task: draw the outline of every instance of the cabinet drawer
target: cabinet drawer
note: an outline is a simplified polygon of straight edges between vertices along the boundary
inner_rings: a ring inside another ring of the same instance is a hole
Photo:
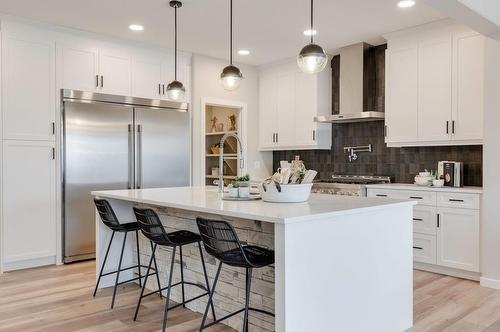
[[[480,209],[480,195],[476,194],[452,193],[438,193],[437,198],[437,205],[441,207],[453,207],[473,209]]]
[[[436,264],[436,236],[423,234],[414,234],[413,239],[413,253],[414,261],[419,262],[431,264]]]
[[[416,191],[399,190],[375,189],[369,189],[368,196],[371,197],[385,197],[395,199],[400,199],[415,200],[420,205],[436,206],[436,192]]]
[[[427,206],[418,206],[418,205],[414,207],[413,214],[413,231],[417,233],[421,233],[431,235],[435,235],[436,233],[437,217],[436,208]]]

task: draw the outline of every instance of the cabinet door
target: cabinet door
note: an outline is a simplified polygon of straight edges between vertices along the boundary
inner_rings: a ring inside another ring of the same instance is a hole
[[[98,52],[97,48],[90,47],[86,48],[82,47],[76,47],[68,45],[60,45],[58,48],[58,54],[61,58],[59,63],[61,67],[61,88],[68,89],[72,89],[86,91],[95,91],[99,88],[98,73]]]
[[[439,221],[439,225],[437,229],[437,264],[444,266],[471,271],[479,272],[479,211],[470,209],[438,208]]]
[[[102,92],[111,94],[124,95],[130,95],[131,89],[131,60],[129,55],[104,49],[99,52],[99,70],[101,77],[100,88]]]
[[[259,82],[259,143],[260,149],[272,149],[275,145],[275,135],[277,127],[276,98],[277,87],[275,78],[271,75],[261,75]]]
[[[475,33],[458,35],[454,37],[454,67],[453,90],[453,118],[454,124],[453,139],[460,140],[483,140],[483,90],[484,68],[484,37]]]
[[[295,87],[295,71],[278,74],[276,84],[277,93],[276,97],[277,121],[274,126],[277,128],[277,145],[282,147],[293,146],[295,143],[295,116],[296,112],[295,107],[296,94]]]
[[[295,144],[298,146],[310,146],[316,144],[316,123],[313,121],[316,114],[317,106],[317,98],[316,94],[317,88],[317,80],[316,75],[312,75],[300,72],[296,72],[295,89],[296,92],[295,97]]]
[[[52,257],[56,254],[56,226],[55,169],[55,162],[52,158],[53,143],[49,142],[21,141],[3,141],[3,177],[2,196],[4,230],[3,234],[4,262],[9,263],[23,260]]]
[[[393,142],[415,142],[418,138],[418,121],[417,110],[418,100],[417,45],[409,45],[405,47],[391,49],[386,52],[386,76],[387,80],[386,91],[386,117],[387,133],[386,142],[390,143]]]
[[[55,44],[51,42],[32,40],[7,35],[4,40],[2,61],[3,77],[2,83],[3,125],[3,138],[8,139],[39,140],[54,140],[52,128],[55,116]]]
[[[161,60],[152,58],[150,59],[135,59],[132,63],[132,95],[138,97],[158,99],[163,97],[164,90],[167,86],[161,82],[161,73],[162,71]]]
[[[440,39],[431,40],[421,43],[419,47],[419,82],[418,123],[419,141],[445,141],[450,139],[451,129],[451,86],[452,50],[451,36]]]

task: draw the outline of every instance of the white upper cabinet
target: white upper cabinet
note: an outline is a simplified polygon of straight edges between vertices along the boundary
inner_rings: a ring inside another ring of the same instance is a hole
[[[57,45],[58,88],[69,89],[155,99],[167,99],[166,87],[174,78],[173,65],[174,67],[173,55],[168,52],[162,52],[108,44],[93,40],[74,38],[61,38]],[[186,89],[186,98],[182,101],[190,101],[190,79],[191,57],[186,54],[179,54],[178,61],[178,78],[184,85]]]
[[[455,140],[474,140],[483,138],[483,109],[484,51],[484,37],[474,32],[467,32],[454,35],[453,41],[454,45],[453,62],[455,75],[453,81],[453,118],[454,122],[452,135]]]
[[[392,48],[386,51],[386,101],[385,110],[386,114],[387,142],[413,142],[417,140],[418,134],[418,115],[417,111],[418,103],[417,83],[418,71],[418,50],[417,45],[410,44]]]
[[[131,95],[131,59],[130,55],[124,52],[104,49],[100,49],[99,54],[100,90],[105,93],[123,95]]]
[[[325,116],[331,114],[331,71],[330,66],[319,74],[311,75],[301,72],[295,61],[264,68],[260,73],[259,89],[259,119],[260,123],[259,130],[259,144],[260,150],[317,149],[331,149],[331,124],[314,122],[316,116]]]
[[[3,31],[2,68],[2,130],[4,139],[35,140],[54,140],[53,128],[55,119],[55,43],[45,40],[40,36],[25,34],[13,34]]]
[[[166,85],[162,81],[162,62],[160,58],[150,57],[145,57],[143,58],[138,58],[133,60],[132,65],[132,92],[134,96],[140,97],[157,99],[162,98],[165,92]]]
[[[418,106],[418,134],[419,140],[428,141],[445,141],[449,139],[450,130],[451,106],[451,80],[452,76],[451,71],[452,64],[451,37],[449,34],[435,39],[430,39],[420,43],[419,52],[419,62],[418,67],[419,71],[418,88],[419,99]]]
[[[98,49],[91,46],[87,47],[81,44],[77,46],[58,44],[58,55],[61,59],[60,63],[61,73],[61,83],[64,88],[85,91],[97,91],[100,83],[98,72]]]
[[[389,146],[414,146],[447,145],[482,144],[483,132],[483,111],[484,37],[460,25],[455,25],[448,22],[440,22],[393,33],[386,36],[388,43],[386,62],[386,123],[387,127],[386,142]]]

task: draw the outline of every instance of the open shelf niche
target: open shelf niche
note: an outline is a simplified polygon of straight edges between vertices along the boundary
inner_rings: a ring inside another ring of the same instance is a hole
[[[205,112],[205,185],[215,185],[214,181],[218,180],[219,154],[217,151],[213,151],[212,148],[217,148],[223,135],[227,133],[233,133],[237,135],[241,138],[239,131],[239,127],[241,124],[240,114],[242,109],[237,108],[209,105],[205,105]],[[235,138],[231,137],[226,140],[224,147],[224,181],[227,186],[235,177],[240,176],[237,157],[239,150],[237,142]],[[234,128],[232,125],[230,117],[234,115]]]

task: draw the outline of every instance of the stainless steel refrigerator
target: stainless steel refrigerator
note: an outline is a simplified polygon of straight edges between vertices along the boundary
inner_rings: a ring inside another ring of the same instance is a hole
[[[191,161],[191,148],[190,117],[187,104],[168,101],[109,95],[71,90],[62,90],[62,198],[62,211],[64,234],[64,263],[95,258],[95,209],[90,192],[96,190],[131,189],[184,186],[190,185]]]

